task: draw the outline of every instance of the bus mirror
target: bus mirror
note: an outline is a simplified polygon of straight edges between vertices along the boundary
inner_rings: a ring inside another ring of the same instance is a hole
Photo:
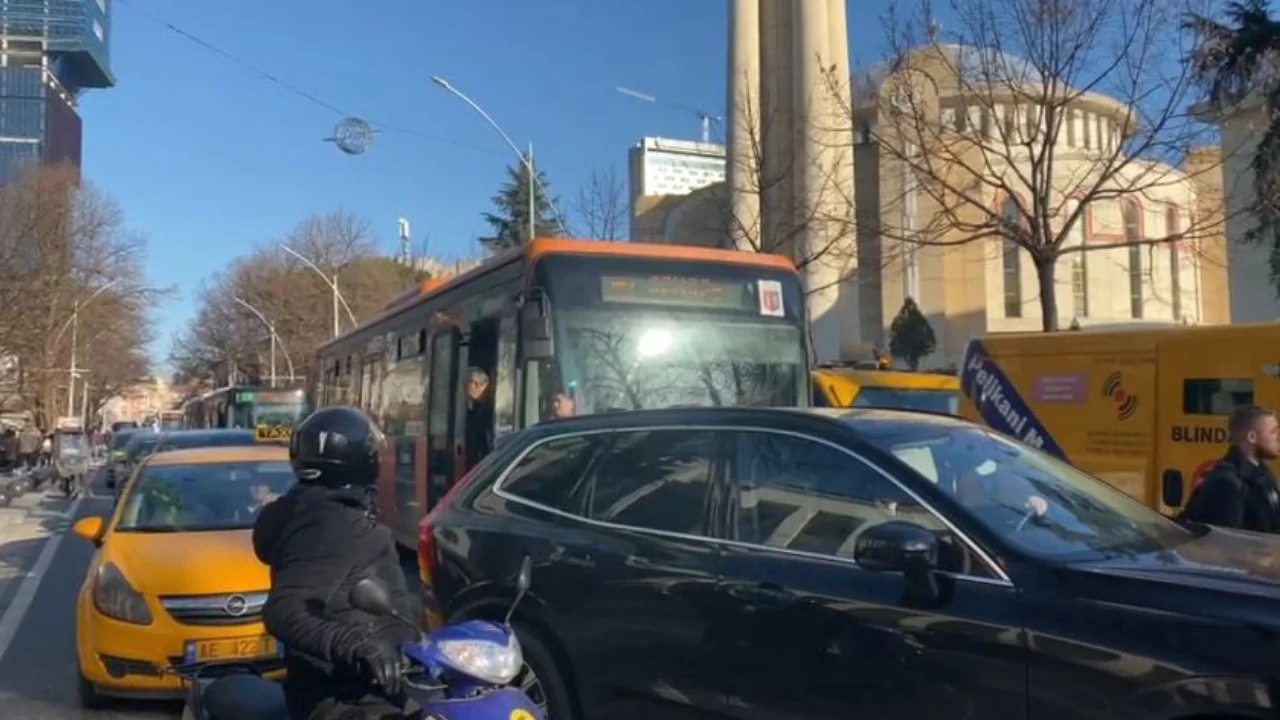
[[[520,333],[521,353],[524,360],[537,360],[548,359],[553,356],[553,342],[551,322],[548,304],[540,298],[532,298],[520,307]]]
[[[1167,469],[1163,472],[1162,481],[1162,500],[1164,505],[1168,507],[1181,507],[1183,500],[1183,477],[1181,472],[1176,469]]]

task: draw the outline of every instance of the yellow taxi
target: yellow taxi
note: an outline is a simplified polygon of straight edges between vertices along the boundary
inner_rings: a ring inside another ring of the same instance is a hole
[[[952,414],[958,414],[960,397],[960,384],[957,376],[938,373],[889,370],[882,362],[820,365],[811,370],[814,404],[820,407],[866,407],[886,409],[916,410]]]
[[[173,667],[207,662],[242,661],[269,675],[282,672],[281,647],[266,633],[260,616],[270,587],[269,570],[257,560],[252,545],[252,524],[263,507],[294,484],[287,448],[275,445],[174,450],[149,457],[136,471],[109,518],[87,516],[76,523],[73,532],[98,547],[77,598],[76,629],[80,698],[85,707],[101,707],[113,698],[168,698],[182,696],[182,680],[170,671]]]

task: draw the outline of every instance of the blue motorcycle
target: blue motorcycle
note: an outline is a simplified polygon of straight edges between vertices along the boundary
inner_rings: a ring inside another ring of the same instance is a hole
[[[515,598],[502,624],[477,619],[445,627],[428,635],[394,609],[386,587],[374,579],[362,579],[350,590],[351,605],[371,615],[390,618],[413,628],[421,639],[401,646],[408,668],[404,676],[405,719],[444,718],[451,720],[545,720],[541,710],[522,690],[510,685],[525,667],[520,646],[509,620],[531,585],[532,561],[525,556],[517,577]],[[289,720],[282,687],[238,664],[220,664],[172,668],[189,683],[183,720]]]

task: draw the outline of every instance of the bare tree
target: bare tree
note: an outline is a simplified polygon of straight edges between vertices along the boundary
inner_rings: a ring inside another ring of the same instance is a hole
[[[7,309],[0,321],[0,356],[18,359],[18,393],[46,428],[65,406],[74,334],[81,381],[93,382],[97,374],[104,388],[146,370],[145,344],[149,339],[148,312],[168,291],[148,285],[141,271],[146,241],[128,229],[119,208],[102,192],[80,181],[78,172],[70,166],[46,167],[33,167],[0,189],[0,305]],[[67,332],[73,317],[78,317],[76,332]],[[80,305],[96,293],[93,303]]]
[[[853,206],[853,168],[841,163],[817,167],[818,185],[811,194],[824,201],[801,203],[792,192],[798,176],[803,169],[791,144],[798,141],[793,137],[782,137],[789,133],[824,133],[831,128],[828,120],[818,116],[810,117],[797,128],[787,122],[782,108],[764,107],[760,100],[749,91],[743,99],[735,142],[743,145],[737,169],[744,181],[734,190],[726,186],[719,188],[716,196],[717,211],[701,230],[723,238],[726,248],[735,237],[739,248],[761,253],[784,255],[794,260],[799,270],[819,265],[836,270],[826,286],[805,288],[811,294],[853,277],[859,266],[854,219],[844,212]],[[840,112],[848,106],[838,100],[847,82],[831,77],[825,90],[833,96],[830,103]],[[735,211],[733,192],[751,196],[750,206],[759,210],[742,215]],[[806,247],[801,240],[819,226],[824,230],[821,244]]]
[[[1059,327],[1056,275],[1061,257],[1097,248],[1096,243],[1070,241],[1084,223],[1105,227],[1106,247],[1176,245],[1194,250],[1223,231],[1221,208],[1181,214],[1178,225],[1152,234],[1134,214],[1144,207],[1162,207],[1179,193],[1191,203],[1201,187],[1212,187],[1222,168],[1197,149],[1214,144],[1211,129],[1197,122],[1189,111],[1195,89],[1184,61],[1189,37],[1177,31],[1190,0],[951,0],[947,5],[955,25],[943,32],[928,0],[904,14],[891,10],[885,21],[891,57],[871,75],[869,91],[858,95],[846,115],[863,141],[877,144],[881,165],[900,168],[895,195],[916,197],[917,211],[879,214],[872,229],[884,246],[913,249],[987,242],[1015,255],[1028,252],[1035,270],[1045,331]]]
[[[180,380],[205,379],[218,386],[238,378],[256,383],[266,380],[271,338],[270,330],[252,311],[237,302],[237,298],[260,312],[273,327],[278,343],[277,375],[282,377],[287,369],[286,352],[299,379],[315,376],[315,350],[332,337],[331,289],[314,271],[270,242],[240,258],[203,289],[196,319],[174,342],[170,355]],[[339,276],[340,291],[361,323],[379,314],[387,304],[423,278],[420,272],[379,254],[367,220],[341,211],[304,219],[282,242],[315,262],[328,277]],[[344,330],[351,329],[344,310],[340,317]]]
[[[599,240],[612,241],[625,239],[628,225],[628,213],[626,193],[612,166],[603,171],[593,170],[570,206],[578,221],[578,231],[582,237]]]

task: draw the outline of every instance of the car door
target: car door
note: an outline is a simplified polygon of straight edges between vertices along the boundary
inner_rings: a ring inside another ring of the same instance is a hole
[[[502,483],[499,493],[550,513],[531,542],[550,557],[539,561],[536,595],[561,619],[561,639],[577,671],[584,704],[601,717],[676,717],[721,709],[723,699],[713,668],[713,648],[706,642],[715,611],[719,547],[708,539],[712,494],[721,465],[717,460],[721,436],[714,431],[639,429],[554,438],[532,448]]]
[[[1021,641],[1014,587],[940,517],[887,475],[841,447],[813,437],[779,431],[745,430],[734,432],[727,455],[729,489],[723,522],[728,538],[721,559],[723,615],[715,634],[726,673],[729,712],[741,718],[965,718],[1025,718],[1026,698],[1026,654]],[[865,529],[890,520],[915,522],[939,534],[942,572],[936,573],[938,596],[926,603],[906,596],[903,574],[865,570],[854,559],[855,542]]]

